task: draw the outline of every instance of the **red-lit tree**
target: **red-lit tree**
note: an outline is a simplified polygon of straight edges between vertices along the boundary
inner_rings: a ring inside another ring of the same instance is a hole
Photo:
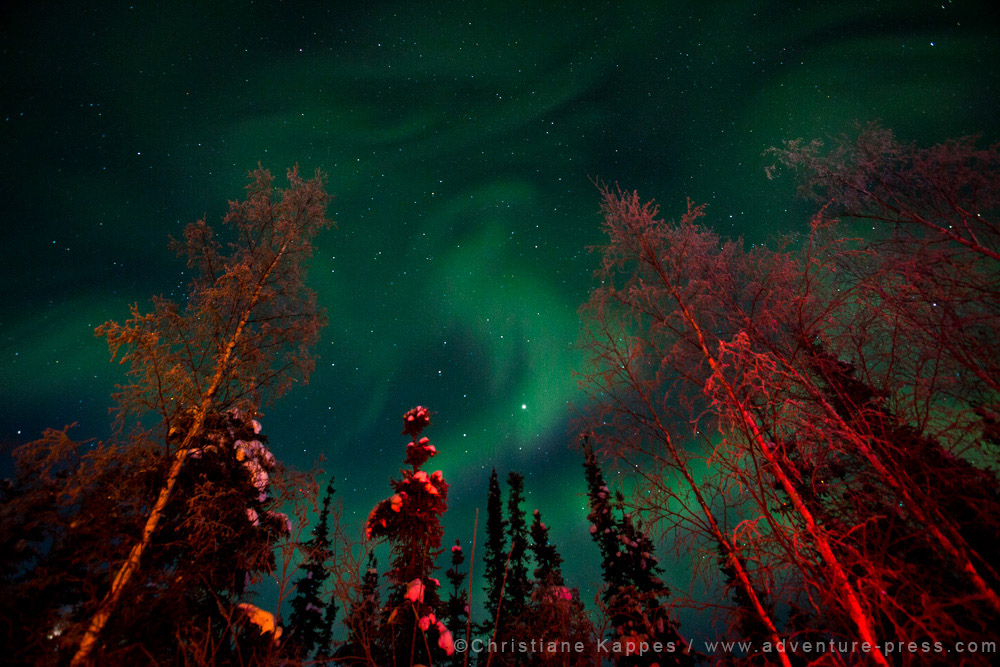
[[[744,376],[732,377],[723,358],[728,331],[740,331],[740,322],[730,322],[714,295],[723,286],[737,295],[744,295],[769,319],[782,310],[773,300],[779,293],[741,284],[732,268],[740,250],[736,244],[721,244],[715,235],[696,224],[704,209],[691,206],[678,224],[668,224],[658,219],[655,206],[641,202],[637,194],[602,189],[602,208],[610,244],[602,248],[602,275],[604,286],[594,291],[587,308],[599,332],[615,326],[612,336],[629,338],[623,347],[605,337],[590,340],[597,362],[606,364],[603,387],[613,383],[639,393],[644,403],[637,425],[654,424],[658,438],[665,443],[672,440],[659,407],[664,396],[699,411],[702,424],[715,422],[721,430],[723,441],[742,440],[758,468],[763,467],[789,500],[801,532],[793,536],[773,517],[763,497],[756,497],[760,519],[768,525],[774,538],[788,549],[797,541],[806,540],[823,568],[811,568],[810,577],[825,584],[818,589],[847,614],[860,640],[876,646],[875,626],[869,610],[836,552],[830,535],[814,516],[763,429],[756,410],[745,398]],[[730,538],[713,529],[715,542],[730,554],[730,562],[737,573],[743,568]],[[755,481],[743,465],[729,467],[736,479],[748,485]],[[745,595],[757,597],[751,581],[740,577]],[[877,664],[888,664],[877,646],[871,655]],[[669,462],[676,465],[682,458],[669,451],[677,448],[668,443]],[[755,605],[764,622],[773,624],[761,605]],[[602,403],[614,410],[620,408],[606,399]],[[609,348],[622,358],[607,358]],[[699,503],[710,518],[707,501]]]
[[[871,123],[852,137],[840,136],[828,150],[822,142],[788,141],[781,149],[770,149],[778,163],[794,171],[800,182],[800,193],[821,203],[833,233],[842,236],[862,235],[864,253],[830,258],[838,272],[866,305],[862,325],[871,331],[851,342],[844,335],[830,342],[832,352],[856,359],[857,377],[883,396],[899,419],[925,429],[943,429],[941,424],[952,425],[963,435],[969,435],[969,419],[976,418],[984,439],[995,442],[1000,389],[1000,363],[991,350],[1000,321],[1000,287],[996,279],[1000,250],[1000,145],[979,148],[973,138],[963,138],[924,148],[898,141],[889,130]],[[891,390],[906,385],[906,393]],[[961,414],[968,407],[975,416]],[[909,350],[901,350],[904,339]]]
[[[385,574],[391,585],[388,600],[388,622],[395,662],[431,664],[432,658],[450,655],[455,651],[452,633],[437,616],[442,613],[438,591],[441,582],[431,576],[436,569],[435,560],[440,553],[443,533],[440,520],[447,507],[448,486],[439,470],[429,475],[421,467],[438,452],[428,439],[420,434],[430,422],[430,413],[425,407],[419,406],[405,413],[403,434],[412,437],[406,448],[405,463],[411,468],[402,470],[402,479],[390,481],[395,495],[380,502],[371,512],[366,523],[366,532],[370,538],[387,540],[392,552],[391,569]],[[427,638],[430,630],[438,637],[435,643]]]
[[[250,604],[251,587],[277,572],[276,551],[295,544],[295,524],[282,510],[296,505],[295,523],[301,525],[305,504],[316,492],[309,477],[282,469],[269,451],[258,421],[235,410],[206,418],[202,437],[192,442],[188,460],[178,476],[172,499],[165,506],[157,533],[132,586],[123,591],[124,612],[110,618],[96,659],[103,665],[135,665],[182,659],[190,665],[260,663],[286,654],[278,615]],[[132,536],[144,526],[150,500],[141,493],[159,480],[171,461],[151,445],[146,449],[98,444],[84,447],[60,431],[48,431],[43,438],[16,451],[17,470],[1,497],[0,533],[21,536],[3,555],[5,593],[0,612],[12,633],[6,639],[8,661],[21,664],[65,664],[80,641],[73,624],[97,602],[108,577],[108,563],[120,562],[132,546]]]
[[[123,563],[117,567],[109,589],[93,613],[71,664],[87,665],[125,589],[142,566],[143,553],[150,547],[188,456],[205,433],[205,421],[232,408],[248,412],[307,378],[314,364],[309,352],[325,319],[316,307],[315,294],[304,285],[305,272],[315,233],[332,224],[324,215],[329,201],[320,174],[303,181],[296,168],[288,171],[289,187],[276,192],[270,172],[261,168],[251,173],[245,201],[232,203],[224,221],[232,230],[233,240],[225,250],[203,219],[186,227],[184,239],[173,244],[196,273],[183,306],[162,298],[154,299],[152,311],[144,315],[136,305],[125,324],[110,322],[96,329],[108,341],[113,356],[128,364],[130,381],[120,387],[116,397],[122,426],[131,418],[157,418],[166,434],[180,433],[179,439],[164,444],[173,460],[160,484],[140,536]]]
[[[23,584],[40,587],[53,583],[56,570],[77,582],[51,600],[59,612],[40,617],[34,631],[22,633],[19,642],[49,632],[48,620],[58,627],[59,649],[76,643],[71,664],[162,662],[179,657],[225,664],[223,654],[241,632],[233,624],[264,618],[239,601],[247,584],[274,567],[274,546],[290,529],[274,508],[297,495],[282,497],[283,488],[313,488],[302,480],[287,480],[257,432],[256,409],[307,377],[313,364],[309,353],[324,319],[303,279],[315,234],[332,223],[324,216],[328,199],[320,173],[306,181],[290,169],[288,189],[276,190],[267,170],[251,172],[246,200],[232,203],[226,219],[232,241],[225,247],[203,220],[188,226],[183,241],[173,243],[195,274],[181,305],[158,297],[147,314],[135,307],[125,324],[107,323],[97,330],[128,369],[128,379],[115,396],[119,416],[116,442],[77,452],[64,434],[51,433],[22,451],[21,465],[55,486],[46,489],[21,477],[12,490],[25,502],[37,493],[53,493],[42,504],[60,520],[41,530],[48,532]],[[278,625],[272,615],[269,636],[278,640]]]
[[[970,137],[925,148],[900,142],[887,130],[872,123],[853,137],[841,137],[826,151],[821,142],[790,142],[772,153],[800,177],[801,192],[823,203],[820,239],[861,236],[847,252],[843,243],[812,243],[813,289],[825,287],[826,318],[799,318],[797,355],[787,342],[774,351],[777,358],[796,360],[795,379],[817,404],[826,423],[837,427],[837,442],[868,469],[887,506],[895,508],[895,535],[907,524],[905,548],[894,547],[893,554],[921,554],[917,566],[940,562],[935,571],[955,573],[953,578],[920,578],[934,593],[918,586],[908,616],[920,618],[912,609],[942,605],[938,618],[957,618],[955,632],[993,625],[999,613],[1000,496],[996,480],[996,411],[1000,401],[999,364],[991,349],[1000,323],[1000,283],[996,282],[1000,227],[997,216],[1000,197],[1000,151],[996,145],[980,149]],[[912,579],[904,574],[899,579],[910,587]]]
[[[782,638],[771,612],[758,595],[758,588],[772,576],[765,566],[755,568],[739,545],[746,522],[730,528],[725,507],[719,512],[720,496],[713,485],[697,471],[712,450],[707,436],[715,426],[711,419],[698,421],[707,408],[703,390],[710,368],[695,337],[679,316],[688,311],[677,308],[649,263],[648,256],[664,252],[663,246],[677,237],[677,257],[696,262],[703,283],[720,272],[726,261],[710,262],[704,250],[719,248],[718,239],[706,234],[684,236],[676,225],[669,229],[654,222],[654,209],[639,203],[637,196],[613,193],[603,188],[603,206],[610,243],[601,249],[602,266],[597,273],[602,282],[581,310],[585,325],[582,344],[589,354],[589,365],[580,382],[592,401],[593,410],[587,421],[601,449],[621,460],[650,492],[642,509],[661,525],[678,533],[703,536],[722,551],[734,575],[735,580],[766,630],[772,645],[779,646]],[[593,530],[601,550],[608,582],[625,584],[625,575],[613,558],[616,551],[612,500],[591,452],[587,468]],[[694,230],[693,221],[701,211],[693,208],[684,219],[682,229]],[[787,654],[776,650],[774,658],[787,667],[792,667]],[[683,441],[685,431],[696,435],[693,445]],[[723,247],[722,252],[731,253],[732,247]]]
[[[845,177],[851,193],[834,192],[834,204],[879,210],[894,229],[863,239],[846,239],[849,225],[820,215],[799,247],[743,249],[741,243],[725,242],[696,222],[701,209],[690,209],[678,224],[657,220],[655,209],[632,194],[603,192],[606,226],[613,242],[603,252],[602,286],[588,304],[595,361],[601,369],[598,397],[614,429],[610,441],[633,462],[642,457],[674,464],[642,475],[653,489],[663,490],[658,472],[685,472],[666,432],[684,423],[696,434],[718,429],[718,440],[701,443],[715,479],[700,484],[707,505],[736,507],[745,518],[727,550],[726,570],[758,617],[760,600],[778,592],[771,585],[754,596],[736,567],[750,557],[759,564],[757,582],[796,582],[778,598],[797,607],[806,594],[828,637],[850,633],[867,642],[878,636],[953,641],[990,628],[997,617],[996,566],[998,492],[995,475],[979,466],[990,436],[987,415],[997,396],[972,368],[971,338],[996,328],[987,229],[965,222],[968,236],[956,239],[918,221],[939,220],[947,202],[934,211],[902,182],[914,177],[937,197],[955,199],[980,190],[983,204],[991,201],[996,178],[969,177],[967,166],[931,167],[932,157],[894,156],[889,165]],[[856,185],[916,161],[921,177],[896,173],[876,187]],[[896,186],[894,211],[907,211],[908,220],[887,219],[884,204]],[[991,165],[997,160],[977,154],[968,161]],[[744,503],[727,506],[736,489]],[[870,167],[876,160],[868,153],[858,159]],[[956,372],[972,375],[971,380],[951,380]],[[967,186],[943,180],[969,178]],[[832,167],[823,178],[841,178]],[[867,200],[865,187],[878,194]],[[964,320],[973,331],[959,331]]]
[[[799,179],[800,194],[832,208],[831,214],[869,221],[876,226],[885,226],[919,243],[928,236],[961,246],[973,253],[1000,262],[1000,223],[995,216],[1000,200],[1000,143],[979,149],[974,136],[951,140],[926,148],[898,141],[891,131],[876,123],[869,123],[854,136],[841,135],[827,151],[822,141],[792,140],[768,151],[783,166],[795,171]],[[776,168],[770,167],[767,174],[773,176]]]

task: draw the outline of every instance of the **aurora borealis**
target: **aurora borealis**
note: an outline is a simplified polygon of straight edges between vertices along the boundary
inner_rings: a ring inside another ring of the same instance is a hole
[[[92,329],[155,294],[179,294],[186,276],[165,242],[202,214],[217,224],[228,200],[240,195],[246,172],[260,162],[278,174],[291,164],[327,172],[337,228],[320,237],[310,279],[329,318],[313,379],[264,411],[271,446],[282,461],[307,468],[322,454],[349,521],[361,522],[403,460],[400,415],[419,403],[436,412],[428,434],[442,454],[435,460],[453,487],[445,541],[471,539],[473,511],[484,506],[489,469],[524,471],[529,509],[540,508],[567,562],[570,581],[586,590],[596,584],[598,567],[584,517],[580,455],[569,448],[576,389],[578,306],[587,296],[596,260],[586,248],[601,241],[594,176],[658,199],[668,217],[683,208],[685,197],[708,204],[708,223],[754,243],[804,224],[807,213],[788,179],[766,180],[764,150],[786,138],[830,136],[877,117],[901,137],[925,142],[978,132],[990,143],[999,139],[1000,30],[989,2],[894,2],[875,3],[460,3],[290,3],[179,5],[167,9],[108,3],[85,7],[40,4],[5,10],[3,33],[4,300],[0,306],[0,439],[8,445],[30,440],[44,427],[79,422],[75,438],[107,437],[109,396],[121,373]],[[688,586],[681,566],[672,583]]]

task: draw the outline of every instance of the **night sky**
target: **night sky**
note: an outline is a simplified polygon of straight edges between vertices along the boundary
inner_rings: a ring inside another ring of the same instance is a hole
[[[280,175],[291,164],[327,172],[337,228],[321,235],[309,278],[329,316],[312,381],[265,410],[264,425],[275,453],[286,463],[306,467],[325,454],[352,529],[357,530],[400,466],[406,439],[399,435],[403,411],[422,403],[437,413],[427,432],[441,454],[432,462],[453,486],[445,540],[471,540],[474,508],[484,506],[489,469],[524,471],[529,511],[539,507],[568,563],[569,579],[591,598],[598,576],[598,552],[587,532],[580,453],[570,449],[572,412],[582,404],[572,372],[580,367],[577,309],[589,292],[596,259],[586,248],[601,241],[597,192],[587,178],[598,177],[657,199],[668,217],[683,210],[685,197],[708,203],[708,225],[753,242],[804,226],[809,208],[794,199],[791,181],[765,179],[763,150],[785,139],[826,137],[850,130],[854,122],[880,119],[903,139],[931,142],[974,132],[999,140],[1000,30],[989,2],[790,2],[502,3],[176,3],[167,9],[115,3],[18,3],[2,15],[0,120],[4,298],[0,302],[0,440],[11,445],[35,438],[44,427],[79,422],[76,438],[107,437],[109,394],[123,376],[92,329],[155,294],[183,294],[184,266],[167,250],[166,239],[202,215],[218,223],[229,199],[241,197],[247,171],[260,162]],[[669,576],[682,589],[690,584],[680,563]]]

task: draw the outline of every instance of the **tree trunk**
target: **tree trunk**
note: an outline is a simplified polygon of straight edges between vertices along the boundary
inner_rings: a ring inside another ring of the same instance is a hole
[[[676,302],[686,324],[696,336],[698,345],[706,361],[723,386],[728,399],[736,409],[747,434],[771,466],[777,479],[790,499],[797,513],[801,516],[809,535],[832,574],[833,583],[841,595],[847,611],[858,630],[860,638],[872,646],[871,656],[876,663],[884,667],[888,667],[888,662],[879,648],[872,621],[862,605],[858,595],[851,585],[825,534],[818,525],[793,484],[778,464],[776,456],[767,446],[756,420],[738,399],[732,386],[719,371],[718,363],[709,350],[700,326],[689,310],[666,273],[655,251],[648,242],[643,242],[643,251],[662,282]]]
[[[847,432],[859,451],[885,483],[899,494],[905,507],[926,529],[953,561],[959,570],[965,574],[974,587],[993,609],[1000,614],[1000,597],[985,580],[965,552],[962,538],[954,529],[950,530],[957,539],[957,545],[942,532],[935,517],[929,516],[898,477],[885,467],[862,436],[856,433],[816,387],[800,375],[790,364],[786,364],[798,379],[803,382],[814,399],[818,401],[831,419],[837,422]],[[947,526],[952,526],[941,516],[941,523]]]
[[[114,610],[123,590],[140,566],[143,553],[150,546],[153,535],[163,514],[193,441],[200,433],[207,413],[222,382],[234,349],[240,339],[251,314],[258,303],[265,284],[274,268],[285,253],[287,241],[281,248],[261,276],[236,328],[223,353],[217,361],[215,373],[194,415],[193,422],[175,456],[166,480],[146,521],[140,541],[132,549],[117,573],[108,592],[90,621],[78,648],[70,663],[70,667],[84,667],[90,663],[100,635]]]

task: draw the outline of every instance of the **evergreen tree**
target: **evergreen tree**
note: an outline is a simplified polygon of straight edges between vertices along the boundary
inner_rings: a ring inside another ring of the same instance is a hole
[[[549,527],[542,520],[538,509],[533,511],[533,519],[530,531],[531,541],[529,546],[536,565],[530,598],[524,614],[517,622],[514,634],[517,638],[536,641],[538,647],[526,663],[530,665],[591,666],[596,651],[594,629],[577,590],[565,587],[561,569],[562,560],[555,545],[549,541]],[[550,650],[552,646],[561,647],[564,641],[575,647],[578,643],[586,647],[583,651],[567,653],[558,648]]]
[[[448,598],[445,605],[447,625],[452,631],[453,635],[463,636],[468,621],[469,611],[468,593],[465,587],[466,574],[462,566],[465,560],[464,554],[459,539],[451,548],[451,567],[445,573],[451,587]],[[456,665],[462,664],[463,656],[456,652],[452,657],[452,663]]]
[[[317,653],[322,656],[328,652],[332,635],[332,626],[337,613],[336,603],[333,597],[324,603],[324,588],[329,576],[328,563],[332,555],[329,531],[329,516],[334,487],[332,478],[326,488],[317,525],[313,530],[311,539],[305,544],[306,560],[303,566],[304,574],[295,582],[296,596],[291,602],[292,612],[289,621],[291,640],[305,657]]]
[[[510,547],[510,554],[504,591],[504,617],[515,619],[524,611],[530,591],[528,576],[528,532],[525,513],[521,506],[524,499],[523,475],[511,471],[508,476],[509,495],[507,505],[507,531]]]
[[[437,569],[434,560],[439,555],[443,533],[439,520],[446,510],[448,487],[440,470],[429,475],[420,467],[438,453],[427,437],[421,437],[421,432],[430,422],[430,414],[426,407],[419,406],[405,413],[403,434],[411,436],[411,442],[407,445],[405,462],[411,468],[403,469],[401,480],[392,480],[394,495],[380,502],[367,518],[366,529],[369,538],[383,538],[389,543],[392,553],[392,567],[386,575],[392,585],[388,601],[396,661],[430,664],[434,656],[451,655],[454,650],[452,633],[437,616],[440,604],[438,589],[441,584],[430,575]],[[430,642],[425,633],[433,627],[438,637],[437,644]]]
[[[193,662],[205,646],[214,645],[214,664],[229,665],[243,658],[261,660],[278,653],[282,629],[269,613],[242,601],[249,588],[275,570],[275,545],[292,531],[291,519],[276,509],[284,504],[280,491],[284,482],[258,421],[235,410],[205,418],[202,437],[192,442],[188,461],[176,479],[176,496],[164,506],[156,541],[145,555],[143,569],[136,576],[141,585],[124,594],[129,612],[111,619],[96,657],[102,665],[161,664],[178,655]],[[80,458],[81,443],[72,442],[64,431],[50,431],[42,438],[15,451],[16,474],[1,498],[0,535],[20,537],[5,553],[0,582],[6,595],[0,596],[0,614],[19,634],[8,636],[6,659],[13,664],[64,664],[80,638],[72,623],[93,600],[94,585],[107,575],[107,563],[127,554],[130,536],[144,525],[146,508],[140,492],[169,467],[169,457],[98,443]]]
[[[612,627],[613,639],[626,647],[624,653],[615,655],[616,664],[625,667],[638,667],[650,665],[690,665],[693,661],[686,643],[678,632],[677,623],[663,602],[671,593],[660,577],[660,569],[653,542],[634,515],[625,511],[623,497],[617,492],[613,503],[593,448],[584,438],[585,467],[590,503],[591,535],[601,550],[605,584],[602,596]],[[667,649],[661,653],[649,652],[641,655],[638,650],[645,645],[652,646],[657,642]]]
[[[488,637],[492,634],[498,616],[502,611],[500,604],[504,578],[507,563],[506,530],[507,522],[503,516],[503,508],[500,487],[496,470],[493,469],[488,483],[486,538],[484,547],[485,615],[480,631]]]
[[[611,493],[603,477],[603,473],[588,437],[583,437],[584,464],[590,510],[588,517],[590,524],[590,533],[598,545],[602,558],[601,564],[606,586],[604,593],[605,599],[614,590],[627,585],[627,577],[623,568],[623,561],[617,558],[618,546],[617,529]]]
[[[533,513],[533,519],[530,530],[531,542],[530,547],[536,566],[533,573],[536,589],[540,587],[563,586],[561,567],[563,560],[558,553],[556,546],[549,541],[549,528],[541,520],[540,511],[536,508]]]
[[[385,615],[381,607],[378,566],[377,559],[374,552],[370,552],[360,586],[356,588],[357,597],[351,600],[344,623],[347,631],[347,638],[334,654],[336,665],[380,665],[391,664],[392,658],[384,627]]]

